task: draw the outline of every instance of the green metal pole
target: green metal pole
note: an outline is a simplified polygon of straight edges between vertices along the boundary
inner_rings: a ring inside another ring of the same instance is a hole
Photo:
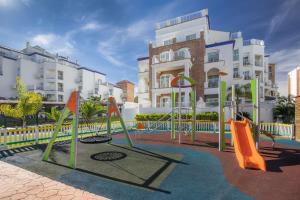
[[[116,112],[119,118],[120,122],[125,134],[126,139],[128,143],[129,147],[133,147],[133,145],[130,137],[128,132],[124,121],[120,113],[119,108],[118,108],[116,103],[114,98],[113,101],[114,102],[112,102],[117,109],[116,108]]]
[[[225,150],[226,145],[225,140],[225,115],[224,110],[226,87],[226,82],[224,81],[219,80],[219,151],[221,151]]]
[[[176,139],[175,126],[175,111],[176,97],[175,93],[172,89],[171,97],[172,105],[171,121],[171,139]]]
[[[221,83],[222,89],[221,87],[222,91],[222,100],[221,98],[222,102],[222,150],[225,150],[226,146],[225,139],[225,114],[224,110],[226,95],[226,83],[227,82],[223,81]]]
[[[193,119],[192,124],[192,140],[194,143],[195,138],[195,134],[196,130],[195,131],[196,121],[196,96],[194,88],[192,88],[191,95],[192,111],[192,121]]]
[[[76,168],[77,158],[77,148],[78,130],[79,112],[79,93],[76,97],[76,111],[73,115],[72,126],[72,132],[71,145],[69,161],[69,167],[73,168],[74,169]]]
[[[119,116],[121,124],[125,133],[126,139],[128,143],[129,146],[132,147],[133,147],[133,145],[130,137],[129,136],[126,126],[122,117],[120,116]]]
[[[258,149],[259,137],[259,120],[260,122],[259,115],[260,114],[259,111],[260,107],[259,102],[259,80],[257,76],[256,79],[251,80],[251,89],[252,95],[253,113],[253,124],[254,122],[253,129],[253,136],[255,140],[256,146],[257,150]]]
[[[58,121],[55,126],[54,132],[50,141],[48,144],[46,149],[43,155],[42,159],[43,161],[47,161],[49,157],[51,151],[57,137],[58,133],[62,126],[64,119],[68,116],[70,112],[67,107],[65,107]]]
[[[111,136],[111,114],[109,113],[110,103],[111,102],[107,101],[107,136],[108,134],[110,138]],[[111,141],[107,142],[110,144],[111,144]]]
[[[235,94],[235,85],[232,85],[232,96],[231,107],[232,105],[231,112],[231,116],[232,120],[236,120],[236,106],[235,97],[236,99]],[[233,136],[231,136],[231,146],[235,145],[234,144]]]

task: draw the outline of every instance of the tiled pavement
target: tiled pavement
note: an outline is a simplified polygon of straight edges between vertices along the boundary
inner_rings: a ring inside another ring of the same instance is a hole
[[[3,200],[5,199],[14,200],[20,199],[33,200],[45,199],[50,200],[98,200],[103,200],[107,198],[101,197],[96,195],[64,184],[39,175],[25,170],[10,164],[0,161],[0,199]]]

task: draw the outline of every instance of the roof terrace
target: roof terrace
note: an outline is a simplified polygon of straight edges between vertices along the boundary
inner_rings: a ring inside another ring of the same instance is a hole
[[[195,19],[200,18],[207,16],[208,16],[208,9],[205,9],[198,11],[174,18],[164,21],[160,22],[156,24],[156,30],[171,26],[179,24],[185,22],[190,21]]]

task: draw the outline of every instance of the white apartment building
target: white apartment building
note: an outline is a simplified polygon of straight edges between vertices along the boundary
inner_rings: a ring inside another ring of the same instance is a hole
[[[222,80],[226,81],[228,88],[232,85],[244,85],[251,82],[250,80],[258,76],[261,82],[260,87],[261,101],[274,99],[277,94],[277,87],[275,81],[275,64],[269,64],[268,57],[265,51],[264,41],[255,39],[244,40],[241,32],[234,33],[215,30],[211,29],[208,10],[204,9],[196,12],[161,22],[156,25],[155,34],[155,41],[149,44],[149,56],[138,59],[138,66],[139,70],[138,79],[138,95],[139,103],[145,107],[149,106],[156,107],[166,107],[170,106],[172,88],[170,88],[170,82],[176,75],[181,74],[193,78],[196,82],[196,94],[198,103],[203,100],[208,105],[213,105],[217,103],[218,99],[218,88],[219,72],[227,72],[226,76],[222,77]],[[189,105],[189,94],[190,88],[184,88],[182,95],[182,101],[185,105]]]
[[[298,67],[288,73],[288,95],[290,95],[294,97],[300,96],[300,67]]]
[[[8,47],[0,46],[0,97],[3,99],[8,99],[16,97],[16,77],[19,76],[29,91],[33,91],[39,93],[45,97],[46,101],[63,102],[67,101],[71,92],[75,89],[77,89],[81,92],[81,96],[85,99],[92,96],[100,96],[104,98],[104,99],[113,95],[118,103],[122,103],[122,89],[112,84],[107,82],[105,74],[82,66],[77,63],[72,61],[65,57],[49,53],[44,49],[38,46],[32,46],[27,42],[26,48],[20,51]]]

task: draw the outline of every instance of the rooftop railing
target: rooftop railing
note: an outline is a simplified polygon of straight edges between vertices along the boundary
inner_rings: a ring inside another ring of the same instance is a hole
[[[156,28],[157,30],[160,29],[170,26],[171,26],[185,22],[193,20],[199,18],[201,18],[208,15],[208,10],[206,9],[204,9],[202,10],[185,15],[174,18],[161,22],[160,22],[156,24]]]
[[[249,40],[244,40],[243,43],[244,46],[255,45],[264,46],[264,41],[262,40],[255,39],[251,39]]]

